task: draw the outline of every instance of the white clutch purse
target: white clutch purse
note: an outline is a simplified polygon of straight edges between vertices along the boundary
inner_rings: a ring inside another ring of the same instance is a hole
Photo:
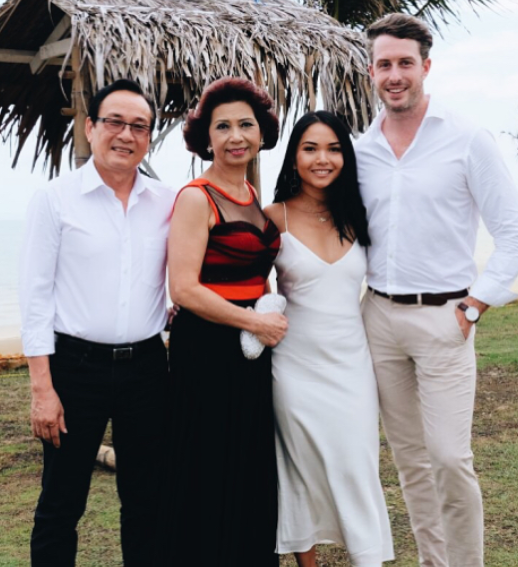
[[[273,313],[271,312],[283,313],[286,307],[286,298],[281,295],[273,293],[269,293],[264,295],[257,300],[253,309],[259,313]],[[256,335],[243,329],[240,334],[240,342],[243,353],[246,358],[252,360],[258,358],[264,350],[265,346],[257,337]]]

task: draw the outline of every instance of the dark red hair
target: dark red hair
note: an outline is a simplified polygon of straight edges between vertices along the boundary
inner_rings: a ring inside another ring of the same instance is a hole
[[[200,101],[196,109],[189,112],[183,131],[184,139],[188,150],[195,153],[202,159],[206,161],[212,160],[213,155],[206,150],[209,144],[209,128],[213,111],[218,105],[235,102],[244,102],[250,105],[260,128],[263,139],[263,149],[271,149],[276,145],[279,133],[279,124],[278,119],[273,110],[273,101],[267,92],[248,80],[234,77],[224,77],[213,82],[203,91]]]

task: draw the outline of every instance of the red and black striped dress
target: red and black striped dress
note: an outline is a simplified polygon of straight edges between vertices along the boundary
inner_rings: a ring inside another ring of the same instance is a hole
[[[183,308],[173,322],[170,340],[170,363],[173,387],[172,408],[171,457],[163,504],[167,511],[161,525],[161,548],[163,552],[158,563],[162,567],[177,565],[209,565],[215,567],[277,567],[279,558],[274,554],[277,516],[277,483],[274,441],[271,370],[271,352],[268,348],[254,361],[247,360],[241,352],[238,329],[209,322]],[[204,191],[216,217],[216,225],[211,229],[200,277],[200,283],[226,299],[244,306],[251,305],[264,293],[265,285],[280,244],[279,231],[264,215],[250,185],[250,199],[245,202],[236,201],[223,190],[203,178],[188,184]]]

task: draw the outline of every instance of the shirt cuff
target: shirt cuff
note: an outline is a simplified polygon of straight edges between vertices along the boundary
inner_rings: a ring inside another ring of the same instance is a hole
[[[513,292],[499,283],[482,274],[470,288],[470,296],[490,306],[501,306],[517,299],[518,298],[518,294]]]
[[[24,354],[26,357],[39,356],[47,356],[55,353],[55,338],[54,329],[37,331],[31,331],[22,329],[21,335]]]

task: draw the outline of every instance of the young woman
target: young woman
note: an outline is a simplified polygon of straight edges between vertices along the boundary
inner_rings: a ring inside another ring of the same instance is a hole
[[[287,319],[281,314],[260,314],[248,309],[265,291],[266,281],[279,247],[279,234],[276,226],[264,216],[252,186],[244,180],[247,166],[260,150],[275,147],[278,135],[278,121],[272,110],[273,102],[265,92],[244,79],[225,78],[212,83],[204,92],[197,109],[189,115],[183,132],[187,148],[211,164],[202,177],[191,182],[179,194],[172,217],[169,242],[170,296],[181,308],[173,323],[170,338],[170,364],[173,386],[171,405],[172,424],[170,458],[164,493],[161,533],[157,566],[206,565],[213,567],[273,567],[278,565],[275,544],[277,505],[276,496],[277,486],[271,382],[271,351],[268,347],[257,360],[247,360],[241,351],[239,337],[241,328],[253,332],[269,347],[276,345],[286,333]]]
[[[378,474],[379,449],[377,388],[360,310],[360,287],[366,271],[366,248],[369,244],[366,215],[359,192],[354,151],[346,128],[338,118],[327,111],[308,113],[295,125],[277,183],[274,203],[264,211],[282,231],[280,252],[275,262],[279,292],[287,298],[286,314],[291,324],[286,336],[273,352],[274,404],[277,427],[277,452],[279,483],[279,513],[276,550],[280,553],[295,552],[299,567],[316,567],[315,544],[332,543],[346,545],[353,566],[380,567],[383,561],[393,559],[391,535],[385,502]]]

